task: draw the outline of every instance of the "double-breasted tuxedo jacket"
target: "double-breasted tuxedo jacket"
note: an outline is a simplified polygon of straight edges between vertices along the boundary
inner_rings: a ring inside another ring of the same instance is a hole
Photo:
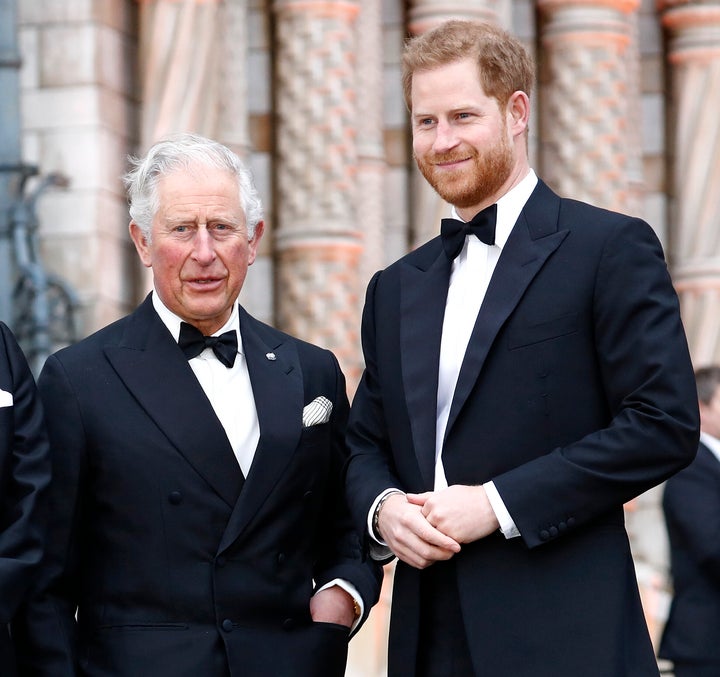
[[[41,558],[44,540],[45,500],[51,472],[49,450],[40,400],[37,394],[35,382],[24,356],[14,337],[6,325],[0,321],[0,673],[5,677],[15,675],[14,659],[7,627],[14,619],[18,608],[32,587]]]
[[[720,460],[701,442],[695,460],[686,468],[668,480],[663,493],[663,505],[670,546],[671,570],[674,592],[668,619],[665,626],[659,652],[660,656],[678,663],[712,663],[720,670],[720,543]]]
[[[48,359],[38,382],[46,408],[54,461],[52,537],[45,594],[31,611],[21,655],[28,675],[107,677],[213,677],[269,675],[343,675],[349,631],[340,625],[312,623],[308,604],[315,588],[338,577],[357,587],[368,611],[379,594],[379,571],[360,559],[360,541],[350,523],[341,475],[347,454],[344,432],[348,409],[344,378],[333,355],[262,324],[240,309],[240,329],[259,421],[260,439],[248,477],[244,479],[224,431],[182,352],[154,310],[150,296],[134,313]],[[330,422],[302,428],[302,408],[321,394],[334,403]]]
[[[642,612],[623,516],[623,503],[673,474],[692,460],[697,447],[699,425],[694,379],[675,295],[657,238],[645,222],[559,197],[539,181],[505,244],[474,326],[456,386],[441,454],[448,483],[474,485],[493,480],[522,537],[509,540],[499,533],[464,546],[455,559],[462,615],[477,675],[497,677],[641,677],[658,674]],[[419,493],[433,488],[437,384],[442,325],[451,266],[437,237],[376,275],[368,285],[362,332],[366,369],[354,400],[347,434],[352,453],[347,475],[348,497],[359,529],[365,527],[373,500],[388,486]],[[419,572],[399,562],[395,578],[389,650],[391,676],[413,675],[417,649]]]

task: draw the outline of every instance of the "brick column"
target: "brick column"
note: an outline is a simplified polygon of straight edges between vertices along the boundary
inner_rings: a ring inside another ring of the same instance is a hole
[[[275,0],[277,77],[276,83],[277,217],[275,244],[277,271],[276,319],[281,329],[331,349],[338,355],[352,391],[360,375],[358,273],[362,244],[356,216],[357,116],[355,26],[359,5],[355,1]]]
[[[717,122],[717,94],[720,90],[720,3],[701,3],[662,2],[662,21],[670,37],[668,57],[672,87],[671,145],[673,154],[672,195],[670,224],[673,276],[680,296],[683,318],[694,361],[698,365],[720,360],[720,314],[717,310],[720,303],[720,194],[717,188],[720,183],[720,128]]]
[[[362,57],[357,64],[357,90],[361,93],[357,100],[357,150],[358,156],[357,179],[357,220],[363,243],[359,274],[360,299],[364,299],[364,290],[372,274],[385,266],[384,235],[385,231],[384,198],[384,182],[386,167],[383,139],[383,100],[382,63],[381,0],[363,0],[361,12],[358,17],[356,35],[358,40],[362,41]]]
[[[639,5],[638,0],[539,0],[538,5],[545,19],[541,32],[544,81],[540,108],[542,175],[560,194],[625,212],[638,212],[637,188],[640,140],[631,121],[636,113],[635,104],[639,96],[637,47],[633,39],[635,35],[634,15]]]

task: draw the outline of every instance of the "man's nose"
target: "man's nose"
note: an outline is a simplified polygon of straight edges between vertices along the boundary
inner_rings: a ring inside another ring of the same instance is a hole
[[[201,225],[196,232],[193,243],[194,244],[193,255],[196,260],[202,263],[208,263],[215,259],[214,241],[210,232],[206,226]]]
[[[448,121],[439,120],[436,126],[436,133],[433,145],[433,151],[440,152],[446,151],[454,147],[458,142],[456,132],[453,126]]]

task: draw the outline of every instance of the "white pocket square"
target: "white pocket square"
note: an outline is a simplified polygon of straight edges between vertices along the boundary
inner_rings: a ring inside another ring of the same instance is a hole
[[[320,424],[327,423],[330,419],[333,403],[327,398],[323,396],[317,396],[312,402],[305,406],[303,410],[302,421],[303,427],[308,427]]]
[[[13,405],[13,397],[12,393],[0,389],[0,407],[9,407]]]

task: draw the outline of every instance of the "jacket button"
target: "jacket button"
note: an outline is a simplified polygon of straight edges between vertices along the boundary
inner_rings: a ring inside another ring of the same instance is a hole
[[[575,518],[571,517],[567,520],[567,523],[568,527],[572,527],[574,526],[576,522]]]
[[[550,537],[550,533],[546,530],[541,530],[539,534],[539,536],[542,541],[547,541]]]
[[[226,632],[231,632],[233,628],[233,624],[231,620],[227,619],[223,620],[221,625],[222,629]]]
[[[550,536],[554,538],[557,537],[558,533],[558,529],[554,526],[551,526],[549,530]]]
[[[179,505],[182,501],[182,494],[178,491],[172,491],[168,497],[168,501],[173,505]]]
[[[560,532],[563,532],[567,530],[567,526],[566,522],[562,521],[558,524],[558,528]]]
[[[286,560],[286,556],[285,553],[280,552],[282,553],[278,553],[277,558],[277,563],[280,565],[284,564]]]
[[[284,620],[283,624],[283,628],[288,631],[292,630],[295,626],[295,622],[293,618],[289,618]]]
[[[307,502],[311,500],[313,496],[313,494],[312,490],[308,490],[310,491],[305,492],[303,496],[303,500],[304,500]]]

